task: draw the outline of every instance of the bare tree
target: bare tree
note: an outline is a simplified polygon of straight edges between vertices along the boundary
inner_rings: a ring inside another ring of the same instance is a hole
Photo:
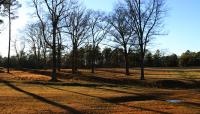
[[[40,58],[41,43],[40,41],[42,40],[40,40],[42,36],[42,34],[39,30],[39,28],[37,24],[30,24],[32,25],[28,25],[26,29],[26,36],[27,34],[26,40],[30,45],[32,51],[33,51],[35,58],[37,58],[37,62]]]
[[[20,5],[22,4],[18,4],[20,3],[16,0],[4,0],[0,2],[2,3],[0,4],[3,4],[4,8],[4,13],[5,11],[4,16],[8,16],[9,26],[9,39],[8,54],[8,58],[7,69],[7,73],[11,72],[10,71],[10,51],[11,45],[10,47],[11,43],[11,19],[14,19],[18,17],[14,14],[16,14],[15,10],[22,6]]]
[[[30,46],[30,48],[34,55],[35,61],[34,60],[35,64],[37,64],[39,66],[43,63],[44,66],[46,63],[46,57],[47,49],[46,42],[44,41],[42,29],[41,24],[40,22],[35,22],[37,23],[28,24],[26,28],[25,29],[26,36],[25,37],[27,42]],[[45,34],[47,34],[46,31]]]
[[[56,81],[57,79],[56,75],[57,61],[56,54],[57,56],[57,44],[56,46],[57,35],[58,31],[57,31],[59,27],[59,23],[61,22],[63,18],[66,14],[66,11],[70,8],[66,8],[67,4],[68,3],[64,0],[32,0],[35,8],[36,9],[36,13],[41,23],[43,32],[44,38],[45,41],[52,50],[53,59],[52,72],[52,81]],[[50,20],[50,22],[49,26],[45,26],[45,22],[42,16],[42,14],[40,14],[40,10],[43,9],[39,6],[41,6],[41,3],[44,10],[46,8],[47,11],[46,12]],[[52,36],[52,40],[49,42],[47,38],[47,36],[45,36],[45,31],[46,27],[50,27],[53,29],[51,30]]]
[[[21,68],[22,66],[24,63],[23,64],[23,59],[25,56],[25,50],[24,52],[25,48],[25,43],[21,42],[20,44],[20,48],[18,48],[17,44],[17,40],[14,41],[14,45],[13,45],[15,50],[17,59],[20,66]]]
[[[162,21],[163,17],[166,12],[165,8],[165,4],[164,0],[125,0],[125,1],[127,5],[128,13],[132,22],[132,27],[136,35],[140,51],[140,58],[141,76],[141,80],[144,80],[144,58],[147,46],[154,36],[162,34],[161,33]]]
[[[110,31],[109,29],[109,34],[111,34],[112,35],[114,39],[113,41],[119,45],[116,47],[122,47],[123,49],[124,56],[125,60],[125,67],[126,75],[130,75],[129,70],[129,51],[132,46],[133,46],[135,39],[133,38],[132,40],[132,37],[134,33],[132,30],[132,28],[130,27],[128,15],[126,11],[122,5],[119,5],[114,9],[114,13],[108,18],[108,22],[111,26]]]
[[[83,44],[84,44],[89,37],[89,34],[88,34],[90,27],[89,29],[89,25],[90,13],[83,8],[78,4],[74,9],[70,11],[69,17],[65,18],[66,28],[64,31],[65,31],[65,33],[69,34],[70,38],[71,38],[72,48],[72,72],[73,74],[77,73],[78,69],[78,48]]]
[[[90,26],[90,32],[91,34],[90,43],[92,46],[92,55],[91,60],[92,58],[91,63],[91,72],[94,73],[95,65],[95,60],[97,59],[96,56],[96,50],[98,49],[99,45],[106,36],[108,32],[107,33],[108,29],[107,31],[108,27],[108,24],[106,23],[105,22],[104,14],[102,12],[96,11],[91,11]]]

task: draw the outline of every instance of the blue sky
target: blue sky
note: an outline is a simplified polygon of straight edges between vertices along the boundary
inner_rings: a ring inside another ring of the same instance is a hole
[[[114,4],[115,4],[120,0],[82,0],[86,7],[92,9],[104,11],[112,11]]]
[[[153,51],[157,49],[160,49],[166,52],[166,54],[175,53],[179,55],[187,50],[196,51],[200,51],[200,0],[166,0],[167,9],[169,10],[164,22],[165,26],[164,30],[169,34],[164,36],[159,36],[153,41],[151,46],[148,48]],[[117,3],[118,0],[84,0],[87,7],[93,9],[98,9],[106,11],[111,11],[113,7],[113,4]]]
[[[168,15],[165,19],[165,30],[167,30],[169,34],[160,38],[157,38],[156,44],[157,43],[161,43],[157,46],[159,47],[168,49],[171,53],[172,52],[179,54],[187,50],[198,51],[200,51],[200,47],[199,43],[200,39],[200,28],[199,30],[200,24],[200,0],[168,0],[167,4],[168,6],[169,12],[168,10]]]
[[[166,17],[164,22],[165,26],[164,30],[168,33],[168,35],[162,36],[158,36],[152,43],[148,48],[154,51],[157,49],[159,49],[163,51],[167,54],[175,53],[179,55],[187,50],[196,51],[200,51],[200,0],[165,0],[167,1],[168,13]],[[22,8],[18,9],[19,14],[19,18],[18,19],[13,21],[12,30],[12,36],[13,42],[15,38],[19,37],[20,31],[30,20],[30,9],[26,2],[28,1],[26,0],[20,0],[18,1],[22,3]],[[122,1],[120,0],[82,0],[87,8],[104,11],[108,12],[113,10],[113,5],[117,3],[117,1]],[[6,57],[8,46],[7,47],[8,42],[7,38],[8,39],[7,25],[5,22],[5,29],[0,35],[1,35],[0,40],[1,38],[0,47],[0,54]],[[15,54],[14,50],[10,53]]]

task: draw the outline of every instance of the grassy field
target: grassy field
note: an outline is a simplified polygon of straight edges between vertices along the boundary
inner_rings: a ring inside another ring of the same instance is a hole
[[[97,70],[96,74],[91,74],[89,70],[81,70],[79,75],[72,75],[70,70],[64,69],[58,73],[58,76],[60,81],[55,83],[49,82],[50,78],[49,76],[50,72],[49,70],[42,70],[38,71],[32,70],[26,70],[22,71],[12,70],[10,74],[4,73],[3,70],[0,74],[0,113],[5,114],[66,114],[79,114],[83,113],[90,114],[152,114],[156,113],[167,114],[200,114],[200,69],[195,68],[185,69],[181,68],[177,69],[173,68],[147,68],[145,73],[146,75],[146,81],[139,81],[139,69],[131,69],[131,76],[124,76],[124,69],[110,69],[102,68]]]

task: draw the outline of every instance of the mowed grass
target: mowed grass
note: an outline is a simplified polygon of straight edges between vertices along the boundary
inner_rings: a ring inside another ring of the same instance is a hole
[[[124,69],[97,69],[96,74],[91,74],[89,70],[80,70],[80,74],[72,76],[70,70],[64,69],[58,75],[60,82],[49,82],[50,79],[49,74],[41,73],[44,75],[28,71],[20,71],[12,70],[10,74],[4,73],[0,73],[0,113],[3,114],[54,114],[72,114],[70,113],[77,114],[81,113],[92,114],[152,114],[156,113],[171,114],[200,114],[200,90],[198,86],[200,79],[200,69],[176,69],[170,68],[166,69],[162,68],[147,68],[145,72],[146,76],[146,81],[139,81],[139,69],[131,69],[131,75],[129,76],[124,75]],[[187,87],[187,86],[178,85],[178,88],[169,85],[178,81],[186,84],[196,85]],[[182,102],[174,103],[166,102],[169,100],[179,100]],[[157,86],[157,85],[165,83],[166,79],[169,86]],[[44,70],[44,72],[49,72],[48,70]],[[161,82],[163,83],[156,83]]]

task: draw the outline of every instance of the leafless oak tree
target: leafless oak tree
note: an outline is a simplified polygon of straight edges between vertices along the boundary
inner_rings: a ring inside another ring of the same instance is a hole
[[[44,42],[42,27],[40,22],[35,22],[37,23],[28,24],[25,29],[25,33],[26,33],[25,37],[26,41],[29,45],[31,50],[29,51],[33,52],[35,60],[35,64],[36,62],[39,66],[40,65],[39,63],[43,62],[43,64],[47,64],[46,63],[47,45],[45,41]],[[48,34],[47,31],[44,33]],[[42,60],[44,61],[41,61]]]
[[[24,52],[25,48],[25,43],[24,42],[20,42],[20,47],[18,47],[16,38],[13,45],[13,46],[15,50],[17,59],[20,66],[20,68],[23,63],[22,60],[24,56],[25,58],[25,50]]]
[[[91,41],[89,41],[92,46],[92,55],[91,60],[92,58],[91,63],[91,72],[94,73],[95,67],[96,53],[95,49],[96,51],[99,45],[102,41],[104,39],[105,39],[108,32],[107,33],[109,26],[105,21],[105,18],[104,13],[97,11],[91,11],[90,26],[90,34],[91,36],[89,40]]]
[[[140,58],[141,76],[141,80],[144,80],[144,58],[147,46],[154,36],[162,34],[161,33],[162,21],[163,17],[166,12],[165,5],[165,0],[125,0],[125,1],[128,11],[129,17],[130,15],[131,23],[132,27],[136,35],[140,51]]]
[[[42,27],[44,38],[45,41],[52,50],[53,59],[52,72],[52,81],[56,81],[57,79],[56,75],[57,61],[57,56],[56,58],[57,52],[57,47],[56,43],[58,31],[57,31],[59,27],[60,22],[63,20],[69,8],[66,7],[68,2],[64,0],[32,0],[35,8],[36,9],[36,13],[42,25]],[[41,8],[42,9],[46,9],[45,10],[50,20],[50,25],[48,26],[45,26],[45,22],[44,19],[40,13]],[[46,37],[44,33],[46,28],[46,27],[50,27],[53,29],[51,30],[52,36],[52,40],[49,42],[47,39],[47,35]]]
[[[88,38],[89,38],[89,34],[88,33],[90,28],[89,27],[89,23],[90,15],[88,11],[84,8],[81,7],[80,4],[77,4],[74,9],[70,11],[69,15],[66,19],[65,17],[65,24],[66,26],[65,33],[69,34],[70,39],[71,37],[72,49],[72,72],[73,74],[77,73],[78,69],[78,48],[85,43]]]
[[[108,22],[111,26],[109,33],[113,36],[114,40],[112,41],[118,45],[117,47],[122,47],[124,52],[125,63],[125,67],[126,75],[130,75],[129,70],[129,58],[128,60],[129,52],[130,48],[133,46],[135,39],[133,38],[132,37],[134,33],[129,23],[130,22],[128,17],[128,13],[127,12],[122,5],[118,5],[114,10],[114,11],[109,18],[108,16]]]

